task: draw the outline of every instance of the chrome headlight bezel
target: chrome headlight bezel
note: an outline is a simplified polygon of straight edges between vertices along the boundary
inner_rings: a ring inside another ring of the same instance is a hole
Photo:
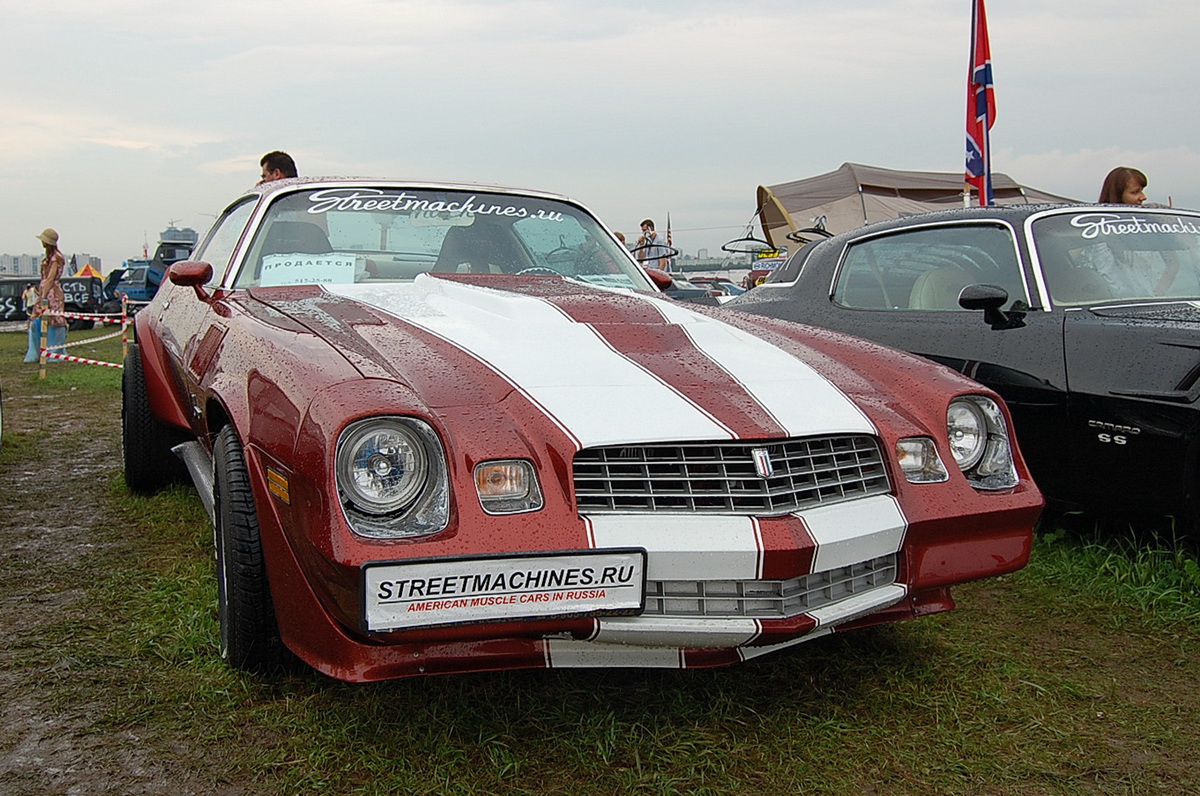
[[[982,408],[977,402],[960,397],[951,402],[947,411],[947,432],[952,456],[961,470],[967,472],[982,458],[988,441],[988,428],[987,419]]]
[[[484,511],[491,515],[526,513],[540,510],[544,504],[536,470],[532,462],[522,459],[507,460],[491,460],[477,464],[474,473],[477,495]]]
[[[348,524],[355,533],[372,538],[404,538],[437,533],[445,528],[449,519],[449,483],[444,451],[437,434],[429,424],[417,418],[397,416],[378,416],[350,423],[339,435],[334,462],[334,475],[339,501]]]
[[[947,409],[947,431],[952,455],[959,468],[974,488],[992,491],[1012,488],[1018,484],[1013,447],[1004,414],[997,403],[989,397],[978,395],[963,395],[952,400]]]
[[[948,473],[937,451],[933,438],[922,436],[903,438],[897,441],[896,450],[897,461],[904,476],[911,483],[940,483],[949,480]]]

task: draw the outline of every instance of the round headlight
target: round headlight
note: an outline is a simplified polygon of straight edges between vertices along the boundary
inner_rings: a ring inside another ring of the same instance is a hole
[[[965,471],[977,464],[987,448],[988,430],[987,420],[981,408],[973,402],[957,400],[950,404],[947,414],[947,428],[952,454],[960,468]]]
[[[400,510],[412,503],[421,493],[426,483],[429,470],[427,454],[421,437],[405,424],[391,419],[373,419],[350,427],[342,436],[337,453],[337,480],[347,499],[357,508],[368,513],[383,514]]]

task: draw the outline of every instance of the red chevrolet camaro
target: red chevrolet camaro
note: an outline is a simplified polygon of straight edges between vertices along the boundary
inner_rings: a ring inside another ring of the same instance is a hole
[[[214,521],[222,653],[233,666],[262,672],[294,656],[327,675],[349,681],[524,667],[692,667],[730,664],[841,630],[950,610],[953,584],[1013,571],[1025,565],[1042,500],[1020,457],[1005,407],[991,391],[939,365],[841,334],[664,298],[607,228],[576,202],[549,194],[486,187],[361,180],[283,180],[253,188],[226,208],[188,261],[174,264],[156,299],[136,316],[137,340],[125,362],[123,412],[124,471],[129,488],[145,493],[190,476]]]

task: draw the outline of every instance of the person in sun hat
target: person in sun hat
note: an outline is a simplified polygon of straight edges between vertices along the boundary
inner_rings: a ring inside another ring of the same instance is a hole
[[[53,228],[46,228],[37,237],[43,244],[45,255],[40,264],[41,279],[38,289],[39,302],[46,316],[42,321],[49,324],[48,335],[48,349],[56,353],[64,353],[67,321],[63,316],[65,297],[60,281],[65,268],[65,259],[58,247],[59,235]]]

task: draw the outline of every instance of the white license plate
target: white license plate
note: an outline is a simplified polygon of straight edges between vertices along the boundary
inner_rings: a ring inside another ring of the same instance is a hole
[[[487,558],[431,559],[364,566],[364,622],[367,630],[379,632],[452,624],[479,623],[520,619],[638,613],[644,606],[646,551],[639,549],[621,549]]]

